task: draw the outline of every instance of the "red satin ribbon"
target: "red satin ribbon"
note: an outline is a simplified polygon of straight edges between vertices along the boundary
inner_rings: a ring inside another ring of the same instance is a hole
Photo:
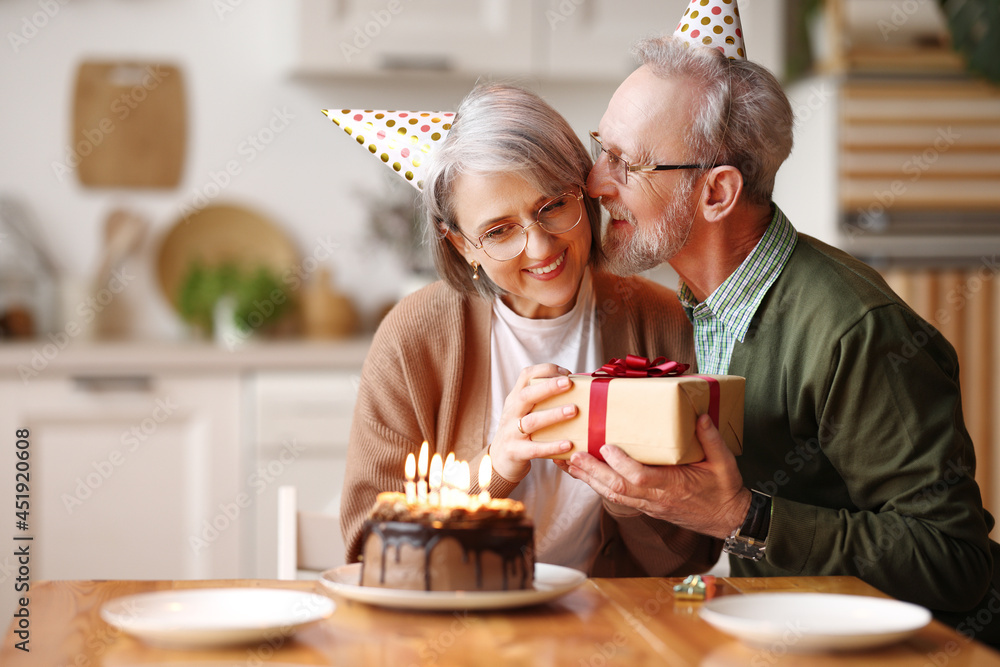
[[[687,377],[703,379],[708,383],[709,391],[709,404],[708,413],[715,427],[719,428],[720,385],[717,379],[708,376],[698,375],[691,375]]]
[[[688,365],[669,360],[664,357],[658,357],[651,362],[642,356],[628,354],[624,360],[613,358],[599,369],[589,375],[596,377],[651,377],[672,376],[681,374],[688,369]]]
[[[685,372],[690,366],[660,357],[651,362],[643,357],[629,354],[625,360],[614,358],[593,373],[587,374],[594,377],[591,385],[589,403],[588,452],[599,460],[604,461],[599,450],[606,442],[607,401],[610,381],[616,378],[665,377],[678,376]],[[720,390],[718,381],[708,376],[692,375],[708,382],[710,391],[709,414],[717,428],[719,420],[719,404]]]

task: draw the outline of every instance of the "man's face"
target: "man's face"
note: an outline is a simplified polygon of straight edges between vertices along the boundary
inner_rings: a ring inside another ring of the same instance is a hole
[[[603,236],[608,270],[624,275],[646,270],[672,258],[684,247],[691,230],[696,203],[694,196],[696,171],[632,172],[625,176],[621,164],[612,165],[604,153],[592,169],[587,183],[589,194],[599,198],[612,219]],[[661,79],[644,66],[635,71],[616,91],[599,126],[599,133],[605,148],[612,151],[631,164],[684,164],[692,161],[684,142],[695,99],[690,86]]]

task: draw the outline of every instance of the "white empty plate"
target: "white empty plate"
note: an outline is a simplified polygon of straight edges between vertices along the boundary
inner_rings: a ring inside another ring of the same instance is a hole
[[[197,648],[264,641],[277,635],[290,636],[301,626],[330,616],[336,606],[327,596],[291,590],[259,588],[221,588],[160,591],[112,599],[101,607],[101,616],[105,621],[150,644],[170,648]]]
[[[385,607],[425,610],[480,610],[513,608],[538,604],[558,598],[582,584],[588,578],[584,573],[571,568],[551,564],[535,563],[534,586],[531,590],[490,591],[421,591],[359,586],[361,563],[356,563],[336,568],[323,573],[320,580],[328,589],[348,599]]]
[[[917,605],[885,598],[834,594],[802,593],[760,593],[720,597],[706,602],[699,613],[705,621],[755,647],[770,648],[780,645],[786,651],[852,650],[875,647],[901,640],[931,622],[931,612]]]

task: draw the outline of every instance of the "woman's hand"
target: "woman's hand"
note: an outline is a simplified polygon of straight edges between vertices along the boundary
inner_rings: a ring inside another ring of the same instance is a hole
[[[545,457],[570,451],[571,444],[568,440],[540,443],[533,442],[530,436],[533,431],[573,418],[577,413],[577,407],[571,404],[552,408],[530,414],[536,403],[565,392],[572,386],[568,371],[554,364],[539,364],[526,368],[521,372],[515,385],[505,400],[497,431],[489,450],[493,468],[502,477],[512,482],[519,482],[529,472],[532,459]],[[550,378],[542,382],[531,384],[531,380],[537,378]]]

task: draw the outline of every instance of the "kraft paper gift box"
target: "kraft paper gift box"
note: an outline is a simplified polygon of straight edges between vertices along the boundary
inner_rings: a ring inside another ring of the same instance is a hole
[[[605,443],[617,445],[636,461],[652,465],[683,464],[700,461],[705,457],[695,432],[697,416],[710,411],[710,378],[718,382],[718,428],[729,449],[736,455],[742,454],[745,377],[726,375],[681,375],[669,377],[614,377],[607,384]],[[543,442],[567,439],[575,445],[571,451],[551,458],[568,459],[576,451],[589,451],[591,426],[591,390],[596,378],[589,375],[570,375],[573,385],[569,391],[535,405],[533,412],[573,403],[580,411],[574,419],[534,431],[531,440]],[[600,458],[597,445],[591,453]]]

